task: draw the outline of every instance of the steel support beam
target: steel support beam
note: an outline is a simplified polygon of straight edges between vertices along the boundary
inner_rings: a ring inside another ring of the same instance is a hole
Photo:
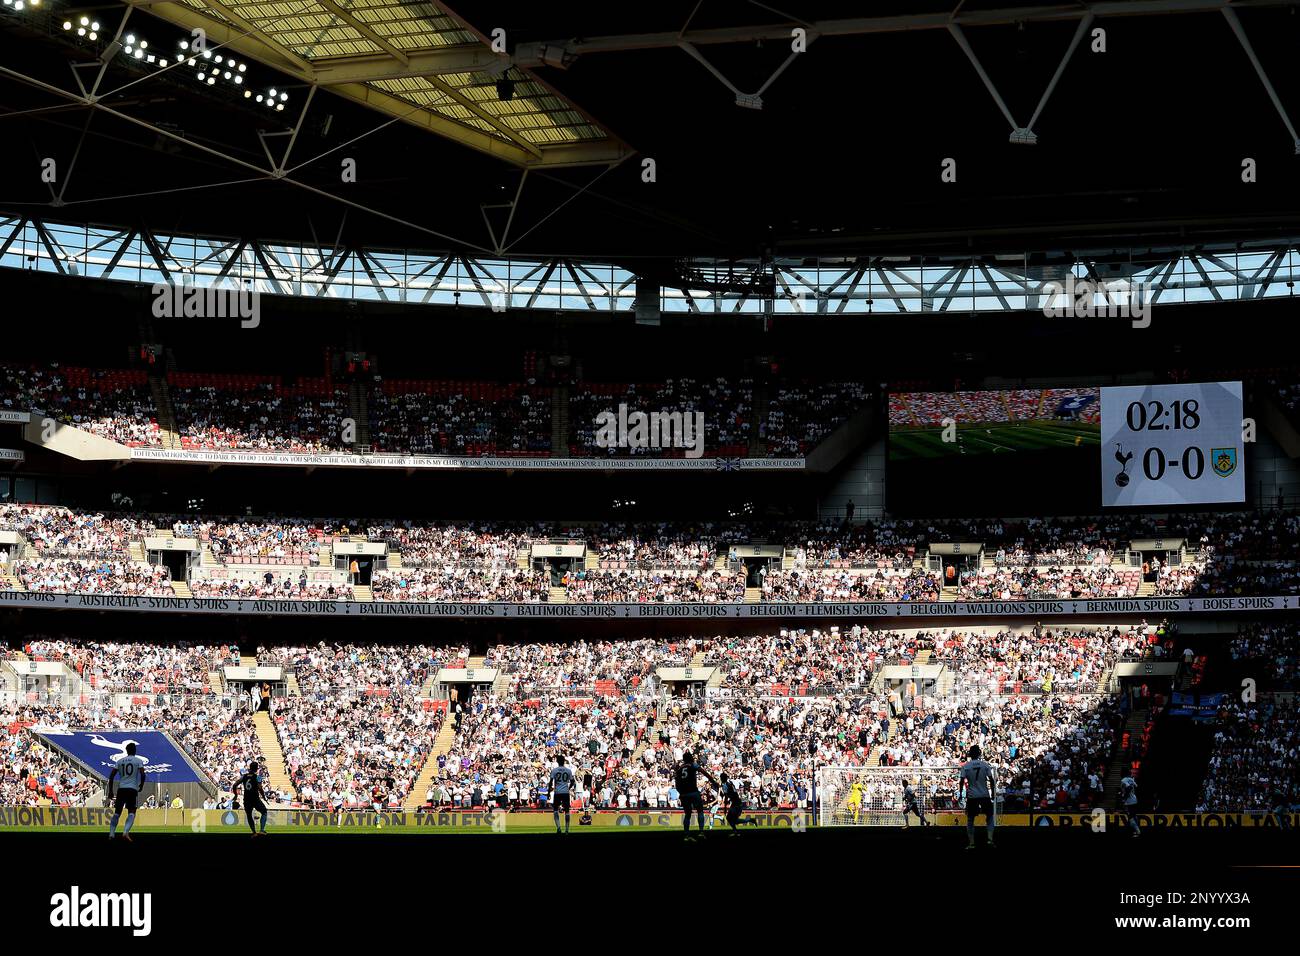
[[[827,20],[808,23],[792,21],[781,23],[706,29],[536,41],[518,44],[514,61],[521,67],[552,65],[560,52],[572,57],[588,54],[675,47],[684,42],[695,46],[789,40],[793,28],[800,27],[820,37],[868,35],[948,29],[950,25],[973,27],[1039,22],[1075,22],[1087,16],[1113,17],[1220,12],[1229,6],[1229,0],[1109,0],[1091,3],[1086,2],[951,12],[940,12]],[[1237,0],[1230,5],[1235,9],[1300,7],[1300,0]]]

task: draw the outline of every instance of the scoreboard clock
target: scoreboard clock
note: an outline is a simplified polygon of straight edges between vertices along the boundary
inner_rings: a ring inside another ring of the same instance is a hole
[[[1101,389],[1102,506],[1219,504],[1245,502],[1245,483],[1242,436],[1243,426],[1243,392],[1241,382],[1105,387]]]

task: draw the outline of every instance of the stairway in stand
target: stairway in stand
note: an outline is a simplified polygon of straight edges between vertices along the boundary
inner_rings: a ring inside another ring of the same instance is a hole
[[[568,603],[567,592],[564,587],[550,587],[548,598],[548,603],[553,604],[564,604]]]
[[[443,722],[433,742],[431,749],[419,774],[403,802],[403,810],[413,811],[424,804],[426,792],[434,780],[437,770],[437,758],[450,752],[455,741],[455,733],[452,720],[448,716]]]
[[[171,585],[173,593],[180,598],[188,599],[193,597],[192,592],[189,586],[186,582],[172,580]]]
[[[640,761],[645,750],[657,739],[667,712],[667,703],[665,699],[661,699],[657,704],[655,720],[647,730],[646,734],[638,743],[629,761],[629,766],[634,767],[640,766]],[[697,659],[703,655],[696,654]],[[692,666],[697,666],[693,660]]]
[[[353,585],[351,588],[353,599],[358,602],[373,602],[373,594],[371,586],[359,585]]]
[[[354,426],[352,450],[357,453],[367,453],[371,450],[368,413],[368,395],[365,386],[357,381],[349,385],[348,405],[349,409],[349,417],[353,419]]]
[[[875,767],[879,766],[880,755],[884,747],[893,736],[898,722],[892,716],[889,721],[888,730],[884,739],[873,746],[868,756],[865,766],[870,767]]]
[[[569,457],[569,452],[568,426],[569,422],[569,389],[565,386],[557,386],[552,390],[551,399],[551,453],[553,457]]]
[[[282,748],[270,714],[264,711],[259,711],[253,715],[254,726],[265,764],[270,788],[273,792],[294,793],[287,769]]]
[[[1115,807],[1121,781],[1131,768],[1128,754],[1117,747],[1117,752],[1108,770],[1104,783],[1102,806],[1108,808]],[[1150,709],[1134,710],[1129,716],[1123,729],[1131,741],[1136,740],[1143,730],[1150,715]]]
[[[148,378],[151,395],[155,408],[156,419],[163,448],[177,450],[182,447],[168,385],[162,373],[151,373]]]

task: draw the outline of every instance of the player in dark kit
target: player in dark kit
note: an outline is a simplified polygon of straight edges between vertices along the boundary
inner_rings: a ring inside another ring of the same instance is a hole
[[[758,819],[749,817],[742,817],[744,806],[743,801],[734,783],[724,771],[720,776],[721,784],[721,795],[725,806],[727,823],[733,831],[737,831],[740,825],[758,825]]]
[[[922,827],[930,825],[925,818],[919,803],[917,793],[913,788],[910,781],[904,781],[904,799],[903,826],[908,828],[910,814],[915,813],[919,820]]]
[[[698,766],[692,753],[685,752],[681,763],[675,768],[674,778],[683,812],[683,829],[690,840],[690,824],[692,809],[697,814],[699,831],[703,833],[705,826],[705,816],[703,798],[698,786],[698,775],[702,774],[717,788],[718,783],[709,772]]]
[[[987,836],[987,847],[995,847],[993,836],[996,825],[996,775],[993,767],[981,758],[981,747],[977,745],[970,748],[968,761],[962,766],[959,776],[959,790],[964,791],[966,796],[966,805],[968,844],[967,849],[975,849],[975,818],[981,814],[985,817]]]
[[[249,770],[239,777],[232,788],[237,792],[243,786],[243,801],[247,821],[253,836],[266,835],[266,829],[268,817],[268,810],[262,798],[262,789],[260,780],[257,774],[259,767],[258,762],[254,761],[249,764]],[[261,827],[260,834],[254,825],[254,810],[261,814]]]

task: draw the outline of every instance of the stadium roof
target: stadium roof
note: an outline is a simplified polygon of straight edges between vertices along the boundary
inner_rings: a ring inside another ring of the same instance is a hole
[[[809,0],[794,13],[749,0],[669,0],[651,5],[457,1],[457,7],[386,0],[114,0],[91,7],[72,0],[44,0],[39,8],[0,7],[0,129],[17,148],[0,151],[0,214],[192,235],[606,262],[671,282],[682,258],[746,259],[989,254],[1134,246],[1184,248],[1251,240],[1292,244],[1300,237],[1296,111],[1300,106],[1300,0],[1148,0],[1046,3],[1027,0],[918,0],[873,4],[869,16],[849,0]],[[206,29],[214,55],[239,59],[236,79],[177,65],[178,46],[196,25]],[[75,35],[82,14],[100,19],[96,38]],[[120,45],[133,33],[151,44],[146,58]],[[59,181],[42,181],[38,162],[57,159]],[[355,163],[356,182],[339,180],[342,160]],[[946,159],[955,160],[956,182],[940,178]],[[1246,159],[1257,168],[1254,182],[1242,182]],[[147,57],[170,52],[166,68]]]
[[[249,56],[297,80],[361,103],[369,108],[519,166],[555,166],[615,162],[627,156],[629,149],[581,109],[529,72],[512,65],[507,55],[493,52],[490,41],[443,4],[396,2],[385,0],[217,0],[127,0],[186,30],[200,28],[222,48]],[[498,82],[511,84],[510,99],[498,95]]]

